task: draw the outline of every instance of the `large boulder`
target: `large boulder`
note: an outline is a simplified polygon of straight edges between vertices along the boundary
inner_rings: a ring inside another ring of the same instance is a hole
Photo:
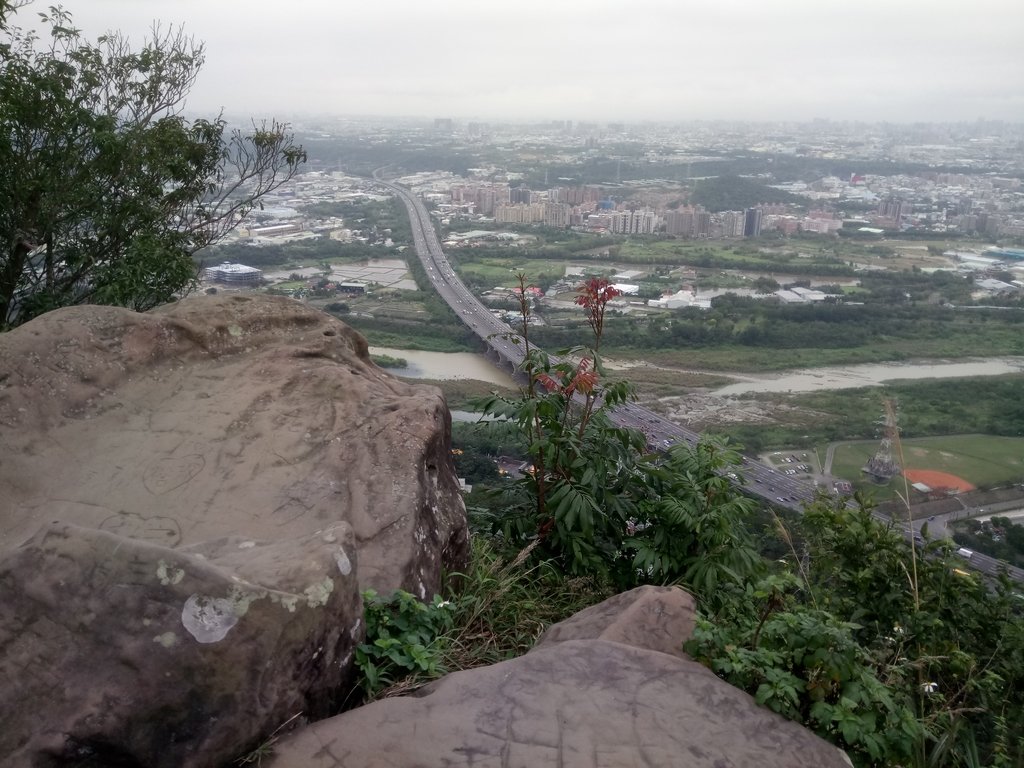
[[[693,599],[679,590],[648,588],[620,595],[553,628],[535,648],[522,657],[487,667],[450,674],[411,697],[385,699],[306,727],[276,744],[270,768],[436,768],[450,765],[483,768],[610,768],[678,766],[716,768],[747,766],[763,768],[849,768],[850,762],[841,751],[793,722],[757,705],[752,697],[722,681],[703,666],[684,657],[678,649],[692,628]],[[673,643],[667,639],[672,627],[678,634]]]
[[[3,592],[0,647],[0,764],[35,765],[45,753],[54,765],[71,753],[108,752],[145,766],[204,766],[232,758],[295,713],[314,714],[341,690],[351,667],[351,647],[363,637],[358,590],[403,588],[425,598],[438,589],[442,567],[462,567],[469,551],[465,512],[450,457],[450,417],[439,390],[399,382],[370,362],[364,338],[337,320],[289,299],[205,295],[144,314],[108,307],[75,307],[48,313],[0,338],[0,583]],[[152,688],[181,674],[204,685],[175,684],[156,697]]]
[[[196,547],[173,549],[65,523],[52,523],[0,561],[0,649],[0,763],[6,766],[216,766],[236,758],[261,734],[271,733],[294,715],[317,717],[336,711],[334,699],[351,676],[350,660],[360,637],[360,597],[354,571],[351,528],[341,522],[317,535],[262,544],[234,537]]]

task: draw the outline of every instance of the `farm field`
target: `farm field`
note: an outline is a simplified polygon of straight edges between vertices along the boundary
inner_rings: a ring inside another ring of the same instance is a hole
[[[605,348],[609,356],[627,361],[644,362],[659,366],[716,371],[727,375],[731,372],[760,372],[866,363],[969,358],[991,356],[1011,356],[1024,354],[1024,336],[1014,326],[976,326],[965,323],[951,324],[945,328],[945,335],[928,337],[870,339],[861,344],[835,348],[795,347],[789,348],[757,347],[723,344],[715,346],[697,346],[673,348],[642,348],[608,343]]]

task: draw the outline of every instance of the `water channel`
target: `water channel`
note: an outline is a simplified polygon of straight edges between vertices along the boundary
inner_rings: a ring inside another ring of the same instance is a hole
[[[732,376],[741,380],[711,392],[717,396],[733,396],[750,392],[806,392],[822,390],[877,386],[887,381],[910,379],[955,378],[1024,373],[1024,357],[1001,357],[946,362],[915,362],[866,364],[821,368],[799,369],[787,372],[766,374],[734,374],[711,372],[720,375]],[[474,379],[513,388],[516,386],[509,375],[493,366],[483,355],[474,353],[446,353],[371,347],[370,352],[406,359],[409,364],[406,368],[389,369],[395,376],[430,379]]]
[[[388,368],[388,372],[398,377],[440,380],[459,379],[473,379],[512,388],[517,387],[509,374],[498,369],[481,354],[465,352],[447,353],[413,350],[405,350],[382,347],[370,346],[370,354],[385,355],[406,360],[408,364],[405,368]]]

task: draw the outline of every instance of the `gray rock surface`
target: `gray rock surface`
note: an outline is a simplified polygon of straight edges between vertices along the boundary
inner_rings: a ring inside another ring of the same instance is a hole
[[[53,522],[0,562],[0,723],[0,764],[7,766],[137,765],[169,768],[226,764],[259,735],[270,733],[296,713],[324,716],[351,673],[350,657],[363,632],[350,526],[341,522],[317,535],[265,544],[234,538],[174,550],[96,530]]]
[[[0,592],[0,765],[28,765],[34,754],[105,750],[148,766],[199,766],[232,759],[297,711],[313,712],[348,673],[348,651],[362,636],[357,590],[403,588],[425,597],[438,589],[442,567],[462,567],[469,550],[465,514],[449,451],[449,414],[439,390],[399,382],[371,363],[364,338],[343,324],[290,299],[218,295],[192,298],[143,315],[111,307],[74,307],[50,313],[0,337]],[[196,685],[156,695],[153,688],[182,674]],[[35,720],[33,732],[7,725]],[[171,723],[164,731],[153,731],[149,721]]]
[[[850,768],[844,753],[803,728],[756,704],[749,695],[725,683],[702,665],[676,655],[675,649],[686,637],[666,642],[666,619],[653,606],[675,604],[678,596],[659,590],[635,590],[569,619],[564,630],[554,627],[542,643],[522,657],[488,667],[451,674],[409,697],[386,699],[306,727],[277,743],[269,768],[664,768],[669,767]],[[600,615],[609,616],[614,635],[630,620],[636,621],[629,644],[602,639],[597,629]],[[655,642],[643,641],[643,629],[653,621]],[[692,601],[682,600],[683,614],[692,613]],[[650,647],[672,647],[668,654]]]
[[[646,585],[619,594],[581,611],[569,618],[550,627],[537,642],[534,650],[548,644],[570,640],[601,639],[688,658],[682,650],[682,643],[690,638],[695,624],[695,605],[692,595],[678,587]]]

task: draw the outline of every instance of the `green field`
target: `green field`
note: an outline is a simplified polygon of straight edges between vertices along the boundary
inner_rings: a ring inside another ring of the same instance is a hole
[[[861,345],[837,348],[817,348],[811,347],[781,348],[728,345],[671,348],[639,349],[635,346],[617,346],[610,342],[603,348],[609,356],[624,360],[639,360],[666,367],[696,368],[726,373],[783,370],[864,363],[993,356],[1024,355],[1024,337],[1018,327],[993,323],[974,325],[967,319],[957,318],[943,329],[945,334],[928,337],[873,339]]]
[[[954,474],[979,487],[988,487],[1004,483],[1020,481],[1024,476],[1024,438],[1004,437],[981,435],[953,435],[950,436],[908,439],[902,441],[905,466],[910,469],[930,469]],[[836,448],[831,473],[834,477],[850,480],[856,487],[871,490],[877,500],[892,498],[896,490],[902,491],[902,480],[891,482],[888,488],[877,486],[863,479],[860,470],[865,463],[879,448],[878,440],[842,444]]]

